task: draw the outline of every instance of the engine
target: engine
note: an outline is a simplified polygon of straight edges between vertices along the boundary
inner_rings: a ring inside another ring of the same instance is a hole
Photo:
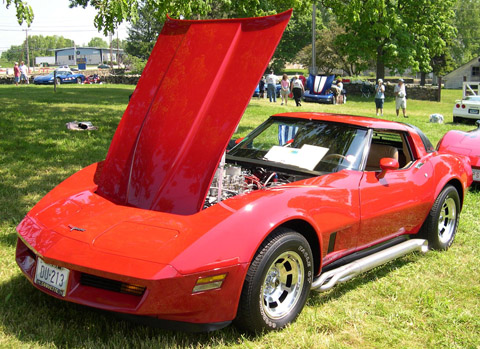
[[[219,202],[237,195],[244,194],[256,190],[264,189],[273,187],[291,182],[295,180],[290,176],[273,171],[258,167],[249,169],[237,165],[221,163],[215,174],[204,204],[204,209],[209,207]]]

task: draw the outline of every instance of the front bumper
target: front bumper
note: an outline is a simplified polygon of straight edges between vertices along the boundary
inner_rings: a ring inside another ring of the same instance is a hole
[[[102,264],[100,269],[94,269],[65,261],[56,260],[36,253],[20,236],[17,241],[16,261],[22,271],[30,282],[41,291],[54,297],[79,304],[132,316],[142,322],[147,321],[162,327],[179,327],[186,330],[195,331],[213,330],[226,326],[235,318],[244,276],[248,266],[243,264],[239,264],[223,268],[218,268],[204,272],[187,275],[181,275],[173,267],[149,262],[112,255],[105,254],[104,258],[109,260],[108,264]],[[70,275],[65,296],[61,296],[50,290],[33,282],[38,258],[42,258],[47,263],[70,269]],[[228,274],[221,288],[197,293],[192,292],[198,278],[208,276],[223,274]],[[114,286],[123,283],[145,287],[145,291],[138,295],[130,294],[121,292],[121,288]],[[149,273],[156,268],[156,272],[149,277],[134,277],[129,271],[136,269],[141,273],[146,271]],[[77,254],[83,254],[83,258],[92,258],[87,251],[76,250]],[[125,276],[119,273],[123,265],[129,270]],[[116,265],[116,271],[106,270],[105,265]],[[94,283],[85,281],[95,279]]]

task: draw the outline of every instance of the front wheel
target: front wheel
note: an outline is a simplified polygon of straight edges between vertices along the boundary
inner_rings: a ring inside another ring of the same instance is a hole
[[[303,308],[310,290],[313,276],[313,263],[311,249],[306,239],[298,233],[292,230],[284,228],[279,228],[261,245],[252,262],[247,273],[242,291],[236,321],[237,325],[247,330],[256,332],[276,330],[281,329],[295,320]]]
[[[459,214],[460,212],[460,201],[458,192],[452,185],[447,185],[441,192],[437,198],[429,214],[422,227],[420,234],[428,240],[429,248],[437,250],[447,250],[452,244],[457,231]]]

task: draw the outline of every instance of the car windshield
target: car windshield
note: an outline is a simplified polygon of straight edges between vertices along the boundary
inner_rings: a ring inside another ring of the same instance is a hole
[[[229,156],[260,160],[297,167],[311,171],[334,172],[344,169],[358,170],[361,166],[364,150],[367,143],[367,129],[345,124],[321,121],[273,117],[260,126],[245,138],[229,152]]]
[[[480,96],[468,96],[464,99],[466,100],[480,102]]]

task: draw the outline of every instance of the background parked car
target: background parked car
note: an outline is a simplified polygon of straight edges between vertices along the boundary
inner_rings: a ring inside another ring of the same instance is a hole
[[[444,135],[438,144],[437,149],[441,152],[445,152],[458,155],[469,156],[473,174],[473,181],[478,184],[480,184],[480,120],[477,120],[477,129],[466,132],[455,130],[451,130]]]
[[[462,99],[456,101],[453,110],[453,121],[458,122],[462,119],[472,119],[476,120],[480,119],[480,96],[467,96]]]
[[[80,73],[74,73],[70,70],[61,69],[56,69],[56,80],[57,84],[71,83],[75,83],[82,84],[85,80],[85,76]],[[34,84],[53,84],[55,79],[54,72],[47,75],[40,76],[34,77]]]

